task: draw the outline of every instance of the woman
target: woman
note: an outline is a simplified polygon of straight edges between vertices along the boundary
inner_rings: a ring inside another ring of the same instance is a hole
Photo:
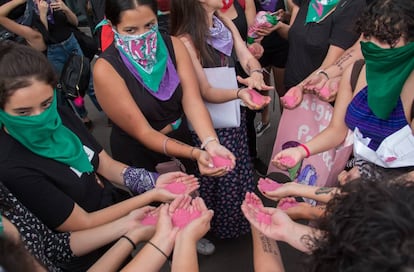
[[[199,82],[203,99],[211,103],[221,103],[240,98],[249,108],[257,109],[268,104],[269,100],[259,106],[253,102],[248,91],[249,88],[255,88],[259,90],[268,90],[273,88],[265,85],[260,64],[257,60],[249,51],[233,23],[224,17],[220,19],[213,14],[224,6],[220,0],[203,2],[196,0],[173,0],[171,4],[171,28],[172,34],[180,37],[190,54]],[[216,211],[212,223],[212,232],[220,238],[232,238],[251,231],[240,210],[240,205],[246,191],[252,190],[254,186],[253,175],[247,142],[245,111],[242,106],[241,111],[241,127],[217,129],[218,141],[223,143],[236,155],[238,163],[235,169],[222,178],[213,178],[203,177],[200,189],[200,194],[206,202],[208,207]],[[227,66],[234,67],[237,57],[242,67],[249,77],[245,78],[238,77],[239,83],[249,87],[244,88],[225,90],[211,87],[202,68]],[[212,37],[210,41],[206,37]]]
[[[30,47],[10,44],[1,44],[0,49],[0,143],[3,148],[0,156],[0,179],[9,190],[32,212],[53,231],[73,231],[89,228],[107,223],[127,214],[134,209],[155,201],[168,201],[178,196],[160,188],[173,181],[181,180],[187,184],[187,194],[197,188],[196,179],[183,173],[171,173],[159,176],[141,169],[130,167],[111,158],[87,131],[72,112],[63,108],[57,109],[56,95],[53,89],[55,85],[55,75],[53,69],[44,56]],[[123,187],[127,186],[133,193],[141,195],[122,201],[131,196],[124,191],[115,187],[108,180]],[[87,268],[87,262],[80,258],[80,267]],[[157,188],[151,191],[157,179]],[[94,257],[88,261],[95,261]]]
[[[354,131],[354,157],[365,162],[361,163],[360,174],[367,178],[375,178],[376,173],[384,169],[394,169],[395,173],[399,175],[401,171],[408,172],[414,165],[412,151],[414,147],[412,144],[414,127],[413,116],[413,107],[414,95],[411,91],[414,87],[414,50],[413,17],[414,3],[401,1],[378,1],[371,5],[359,21],[358,27],[362,34],[361,48],[366,64],[361,68],[360,72],[350,67],[343,74],[335,104],[334,114],[328,127],[306,144],[295,148],[285,149],[273,158],[273,163],[282,169],[287,166],[280,162],[282,157],[291,156],[296,163],[305,157],[322,152],[339,145],[344,140],[349,129]],[[351,88],[350,79],[353,73],[358,78],[355,90]],[[369,171],[364,171],[366,162],[372,166]]]

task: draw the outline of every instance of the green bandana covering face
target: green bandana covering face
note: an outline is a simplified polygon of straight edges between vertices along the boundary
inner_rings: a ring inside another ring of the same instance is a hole
[[[361,42],[361,47],[366,63],[366,78],[368,86],[368,106],[378,118],[386,120],[397,105],[403,86],[408,77],[414,69],[414,42],[411,42],[404,46],[395,48],[389,48],[385,49],[378,46],[371,42]]]
[[[141,77],[144,84],[153,92],[158,92],[159,88],[167,67],[168,53],[167,48],[160,33],[159,32],[157,27],[154,28],[144,35],[122,35],[114,30],[114,34],[115,44],[118,50],[127,58],[129,62],[138,72]],[[145,67],[144,68],[142,60],[149,57],[144,53],[146,51],[155,52],[155,56],[153,56],[151,68]]]
[[[306,24],[309,23],[313,22],[317,23],[321,21],[335,9],[337,5],[340,0],[311,0],[309,4],[306,19]]]
[[[27,148],[37,155],[58,161],[70,166],[83,173],[86,172],[90,173],[94,170],[91,164],[80,140],[73,132],[63,125],[60,117],[57,111],[57,101],[55,93],[52,103],[48,109],[38,115],[32,116],[16,116],[10,115],[2,110],[0,110],[0,126],[3,124],[11,136]]]

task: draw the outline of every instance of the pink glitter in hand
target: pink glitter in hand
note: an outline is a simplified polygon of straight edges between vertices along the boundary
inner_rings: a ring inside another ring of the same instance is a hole
[[[229,169],[232,167],[232,161],[230,159],[219,156],[213,156],[212,159],[214,167],[218,168],[223,166]]]
[[[329,98],[330,94],[330,91],[328,87],[324,86],[323,88],[319,90],[319,94],[323,97],[325,98]]]
[[[270,225],[272,221],[271,216],[271,215],[260,211],[260,212],[257,213],[256,217],[258,221],[258,222],[266,224],[266,225]]]
[[[192,221],[197,218],[201,215],[201,212],[200,211],[196,211],[190,212],[189,210],[185,209],[176,209],[172,216],[172,221],[173,225],[177,227],[182,228],[189,224]]]
[[[185,184],[181,182],[177,182],[177,181],[166,185],[165,188],[165,189],[174,194],[181,194],[185,193],[185,192],[187,188],[186,184]]]
[[[263,96],[256,91],[252,89],[248,89],[248,93],[250,94],[252,101],[256,104],[260,106],[262,106],[265,102],[264,96]]]
[[[282,210],[286,210],[293,207],[297,206],[299,203],[294,200],[290,201],[286,201],[282,202],[279,206],[278,204],[278,208]]]
[[[266,178],[260,178],[258,182],[258,187],[260,191],[264,192],[273,191],[283,186],[283,184],[278,183],[270,179]]]
[[[290,156],[286,156],[279,159],[279,161],[280,163],[289,168],[291,168],[295,166],[296,164],[295,160],[291,157]]]
[[[158,220],[158,217],[154,215],[147,215],[142,219],[141,224],[146,225],[156,225]]]
[[[282,97],[282,100],[286,106],[291,107],[295,106],[295,104],[297,100],[298,99],[294,96],[288,95],[286,95]]]

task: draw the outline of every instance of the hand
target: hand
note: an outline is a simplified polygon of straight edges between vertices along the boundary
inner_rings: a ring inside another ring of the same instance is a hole
[[[275,23],[277,24],[271,27],[261,27],[257,28],[256,33],[260,36],[267,36],[280,27],[278,23]]]
[[[172,223],[171,213],[169,212],[170,206],[169,204],[163,204],[160,206],[160,210],[158,220],[156,227],[156,230],[154,236],[151,240],[167,242],[168,243],[170,248],[172,248],[178,231],[178,227],[174,227]]]
[[[328,80],[326,76],[320,73],[314,73],[306,78],[302,83],[304,88],[310,90],[320,90],[325,85]]]
[[[202,198],[198,197],[191,201],[191,208],[200,212],[201,212],[201,216],[195,219],[178,232],[177,239],[188,239],[195,243],[200,239],[207,233],[210,228],[210,223],[214,213],[213,210],[209,210],[206,206]]]
[[[244,214],[246,218],[255,228],[266,236],[273,239],[278,240],[285,241],[293,227],[295,223],[290,219],[288,215],[279,209],[273,208],[258,207],[244,202],[241,207]],[[268,214],[271,218],[270,224],[266,224],[266,223],[258,220],[258,214],[259,212]]]
[[[264,96],[264,103],[261,105],[259,105],[253,102],[253,99],[250,93],[249,92],[249,88],[244,88],[239,91],[238,96],[249,109],[253,110],[257,110],[263,108],[268,105],[271,101],[271,98],[268,96]]]
[[[280,200],[278,204],[278,208],[283,205],[287,203],[295,203],[295,206],[289,207],[291,208],[283,209],[283,211],[293,220],[305,219],[308,220],[314,220],[318,218],[323,214],[325,205],[319,206],[313,206],[310,204],[306,202],[298,202],[293,198],[284,198]]]
[[[315,93],[322,101],[331,102],[335,100],[336,98],[337,93],[339,89],[339,83],[341,79],[341,77],[334,77],[336,78],[329,79],[321,89],[315,89]]]
[[[214,156],[218,156],[229,159],[232,161],[232,165],[229,170],[228,168],[227,170],[225,166],[224,169],[226,169],[226,174],[229,171],[233,170],[236,165],[236,158],[232,152],[231,152],[225,147],[216,141],[211,141],[205,148],[206,150],[211,157]]]
[[[185,194],[189,194],[198,189],[199,187],[199,183],[197,178],[193,175],[189,175],[185,173],[181,172],[169,172],[171,173],[166,173],[159,176],[156,182],[155,188],[165,188],[165,186],[174,182],[181,182],[185,184],[186,185],[186,189]]]
[[[295,165],[306,157],[306,152],[303,147],[299,146],[298,147],[288,148],[281,151],[277,154],[275,156],[272,160],[272,164],[279,168],[279,169],[286,170],[292,165],[294,166]],[[286,158],[284,157],[290,157],[291,159],[291,165],[285,165],[282,158]]]
[[[290,196],[297,196],[296,192],[298,191],[298,186],[300,186],[301,185],[295,182],[287,182],[289,183],[284,183],[283,186],[280,187],[273,191],[269,191],[263,192],[261,193],[267,198],[275,201],[279,201],[282,198]]]
[[[263,77],[262,73],[254,72],[253,71],[249,77],[245,78],[238,76],[237,77],[238,82],[246,86],[251,89],[264,90],[270,90],[274,89],[274,87],[266,85],[263,79]]]
[[[47,15],[47,11],[48,13],[49,6],[47,2],[43,0],[36,0],[36,3],[38,7],[39,11],[39,16],[42,17],[46,17]]]
[[[126,236],[127,236],[137,243],[140,241],[149,239],[153,236],[155,232],[155,226],[145,225],[141,224],[142,219],[149,213],[153,213],[157,210],[153,207],[149,206],[145,206],[145,207],[131,211],[128,215],[123,218],[126,221],[122,225],[127,228]]]
[[[303,87],[299,85],[298,85],[289,89],[284,96],[280,98],[281,103],[283,107],[289,109],[293,109],[300,105],[301,101],[302,103],[303,95]]]
[[[264,52],[264,48],[263,47],[260,43],[256,42],[255,42],[251,44],[247,44],[247,46],[249,50],[256,59],[260,59],[262,56]]]
[[[198,165],[199,170],[202,175],[216,177],[222,176],[226,174],[227,174],[228,170],[227,171],[226,167],[215,168],[213,164],[212,159],[209,153],[203,150],[199,150],[199,152],[197,156],[196,157]],[[211,144],[210,142],[209,145]]]
[[[68,8],[62,0],[53,0],[52,2],[51,0],[50,7],[55,11],[67,11],[68,9]]]

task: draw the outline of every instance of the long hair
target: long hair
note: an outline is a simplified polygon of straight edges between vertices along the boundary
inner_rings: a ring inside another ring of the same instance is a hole
[[[51,65],[43,54],[36,50],[28,46],[22,45],[7,41],[0,43],[0,108],[3,109],[8,99],[16,90],[30,86],[34,79],[48,84],[52,86],[56,86],[56,75]]]
[[[400,0],[379,0],[372,3],[368,7],[357,22],[356,27],[358,32],[363,34],[365,38],[374,37],[383,42],[388,43],[392,48],[397,43],[399,38],[402,36],[409,42],[414,41],[414,1]]]
[[[156,15],[157,13],[157,1],[155,0],[106,0],[105,9],[105,15],[108,20],[115,26],[119,24],[121,20],[121,13],[124,11],[134,9],[139,6],[149,6]]]
[[[171,0],[170,23],[170,31],[171,35],[178,36],[188,34],[191,38],[197,52],[201,60],[211,60],[211,56],[212,52],[209,48],[206,41],[208,40],[210,36],[209,32],[208,19],[206,12],[204,8],[199,0]]]

